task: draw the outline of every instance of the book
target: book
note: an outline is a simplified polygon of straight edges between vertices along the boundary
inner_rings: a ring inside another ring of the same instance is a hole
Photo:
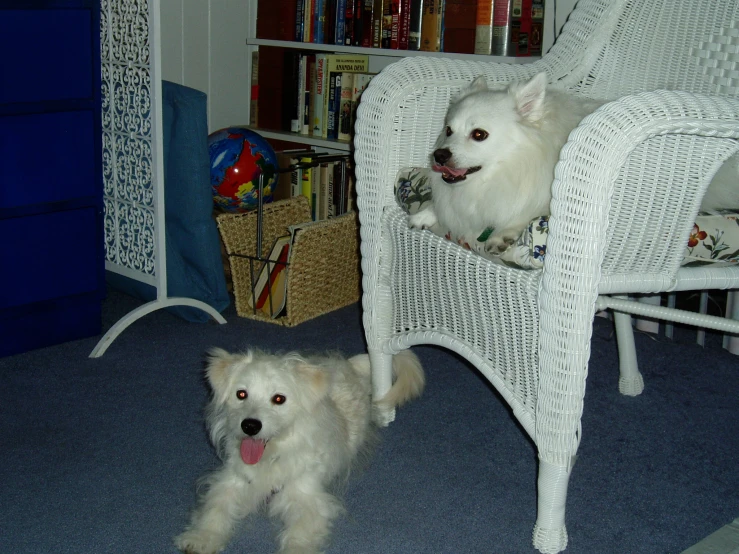
[[[329,178],[329,167],[332,163],[330,162],[320,164],[318,169],[319,177],[319,193],[317,199],[317,220],[324,220],[328,218]]]
[[[402,12],[401,5],[401,0],[390,0],[389,4],[390,6],[390,39],[389,48],[394,49],[399,49],[399,45],[401,12]]]
[[[323,83],[324,87],[322,118],[324,122],[325,128],[321,135],[324,139],[328,137],[328,120],[330,93],[331,93],[330,80],[331,73],[342,72],[346,71],[351,72],[360,72],[364,73],[368,72],[369,64],[369,56],[361,54],[327,54],[325,63]]]
[[[445,0],[444,5],[442,32],[442,51],[449,52],[474,54],[475,50],[477,12],[479,5],[487,2],[492,6],[492,0]]]
[[[487,55],[492,54],[493,7],[495,0],[478,0],[476,11],[476,18],[475,37],[474,54]]]
[[[266,304],[267,313],[273,317],[281,311],[284,306],[284,295],[279,295],[279,285],[283,285],[287,282],[283,280],[278,281],[278,276],[285,273],[287,267],[292,239],[292,235],[285,235],[275,239],[268,255],[258,271],[256,280],[252,284],[252,294],[247,297],[247,305],[252,309],[263,310]]]
[[[364,0],[354,0],[354,9],[353,32],[352,45],[360,47],[362,46],[364,27],[363,23],[364,15]]]
[[[314,68],[314,87],[312,91],[313,111],[313,123],[311,133],[315,136],[325,136],[324,104],[325,84],[325,73],[326,61],[328,54],[322,53],[317,53]]]
[[[337,113],[336,109],[337,105],[337,89],[340,96],[341,78],[341,72],[332,72],[329,74],[328,97],[328,110],[326,116],[327,134],[326,138],[331,139],[336,139],[338,135],[337,128],[336,117]]]
[[[326,11],[327,5],[326,0],[314,0],[313,21],[312,23],[313,27],[313,33],[312,42],[323,44],[326,42],[324,32],[325,32],[326,16]]]
[[[250,95],[250,114],[249,121],[250,125],[255,127],[258,126],[258,109],[259,87],[258,83],[259,65],[259,50],[256,50],[251,53],[251,71],[250,88],[251,86]]]
[[[303,132],[305,117],[305,86],[307,71],[307,56],[302,53],[298,53],[298,68],[297,79],[293,83],[296,88],[297,104],[297,111],[296,120],[291,125],[291,131],[302,134]]]
[[[345,30],[344,45],[352,45],[354,38],[354,13],[356,6],[356,0],[346,0],[345,11],[345,19],[344,19]]]
[[[421,44],[421,28],[423,8],[423,0],[410,0],[409,15],[408,50],[412,50],[416,51],[420,50]]]
[[[373,12],[372,35],[372,48],[378,48],[382,47],[382,32],[383,24],[384,4],[386,0],[373,0]]]
[[[303,0],[304,4],[303,23],[303,38],[302,42],[313,42],[314,24],[313,26],[314,12],[314,4],[315,0]]]
[[[304,20],[305,0],[297,0],[296,6],[295,19],[295,36],[294,40],[297,42],[303,42],[304,28]]]
[[[373,20],[374,0],[363,0],[363,6],[361,18],[361,25],[362,29],[361,36],[361,47],[369,48],[372,47],[373,41]]]
[[[302,170],[296,169],[293,171],[280,171],[278,174],[278,182],[273,193],[273,200],[279,200],[301,195],[301,184]],[[284,170],[299,163],[301,157],[316,154],[312,149],[297,148],[299,149],[292,149],[277,151],[276,156],[279,168]]]
[[[392,16],[393,4],[397,5],[398,0],[384,0],[383,3],[382,26],[381,31],[381,48],[390,49],[391,45],[392,22],[393,18]]]
[[[312,134],[314,119],[314,114],[315,108],[312,95],[316,87],[316,69],[315,71],[316,58],[316,54],[309,54],[307,59],[306,74],[306,84],[304,101],[305,103],[305,108],[303,134]]]
[[[423,10],[421,30],[421,51],[439,52],[442,51],[442,37],[443,13],[445,0],[423,0]]]
[[[345,41],[346,31],[346,8],[348,0],[337,0],[336,5],[335,13],[334,15],[335,25],[334,44],[339,45],[343,45]]]
[[[410,15],[410,4],[411,0],[400,0],[399,28],[398,37],[398,49],[403,50],[407,50],[409,41]]]
[[[301,194],[307,198],[312,211],[314,208],[312,201],[312,179],[313,167],[302,168],[301,175]],[[312,162],[312,156],[302,156],[299,161],[308,163]]]
[[[514,4],[518,5],[519,12],[521,0],[500,0],[493,3],[493,17],[491,47],[491,54],[498,56],[508,56],[512,55],[510,46],[511,24],[510,17]]]
[[[337,112],[337,139],[351,141],[352,125],[352,98],[354,91],[354,79],[356,74],[348,72],[343,72],[341,76],[339,98]]]

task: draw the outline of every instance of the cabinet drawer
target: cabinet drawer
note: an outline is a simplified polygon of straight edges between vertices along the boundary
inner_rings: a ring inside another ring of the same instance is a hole
[[[14,218],[0,219],[0,281],[0,309],[100,290],[102,286],[102,242],[95,207]]]
[[[34,102],[51,100],[84,99],[93,98],[93,38],[92,29],[93,15],[90,9],[49,9],[45,10],[0,10],[0,103]]]
[[[0,209],[73,199],[99,194],[96,176],[94,117],[91,111],[64,112],[0,117],[0,150],[3,160],[0,166]]]

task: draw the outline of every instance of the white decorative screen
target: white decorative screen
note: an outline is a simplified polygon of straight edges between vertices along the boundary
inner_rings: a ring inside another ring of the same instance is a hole
[[[101,0],[102,133],[103,143],[104,215],[106,258],[106,269],[152,284],[156,281],[158,270],[157,258],[159,242],[157,225],[162,219],[157,215],[158,189],[155,126],[157,82],[153,75],[154,59],[153,33],[156,29],[152,15],[156,13],[148,0]]]

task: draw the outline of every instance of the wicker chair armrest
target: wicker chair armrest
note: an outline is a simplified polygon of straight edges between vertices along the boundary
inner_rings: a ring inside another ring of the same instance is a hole
[[[680,92],[659,91],[629,96],[607,104],[584,120],[572,134],[562,151],[555,173],[547,249],[540,290],[540,386],[536,420],[538,429],[546,429],[549,422],[557,421],[562,432],[556,439],[545,433],[538,434],[540,453],[543,459],[561,464],[571,463],[567,454],[576,451],[580,435],[579,425],[589,356],[593,314],[601,282],[616,273],[621,281],[626,273],[636,280],[646,279],[624,259],[614,254],[614,225],[624,226],[623,235],[637,234],[647,228],[653,240],[637,246],[634,263],[649,256],[646,247],[657,253],[670,250],[679,258],[683,247],[661,248],[660,242],[687,240],[688,229],[648,229],[659,222],[680,218],[687,222],[693,221],[705,189],[718,166],[738,149],[735,139],[739,137],[739,101]],[[655,287],[669,281],[677,270],[680,260],[662,259],[656,264],[652,278]],[[612,220],[615,213],[623,214],[642,210],[628,222]],[[665,206],[675,207],[676,213],[664,217]],[[663,148],[657,158],[651,142],[657,140],[656,147]],[[572,414],[567,423],[562,422],[562,412]],[[693,164],[699,164],[699,169],[691,174]]]

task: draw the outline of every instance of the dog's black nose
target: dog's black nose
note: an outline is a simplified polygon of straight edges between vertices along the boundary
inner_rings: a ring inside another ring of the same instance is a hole
[[[448,160],[452,157],[452,152],[447,148],[439,148],[441,149],[436,149],[433,153],[434,160],[441,165],[445,165]]]
[[[262,424],[259,420],[251,418],[246,418],[241,423],[241,427],[244,433],[250,436],[256,435],[262,429]]]

